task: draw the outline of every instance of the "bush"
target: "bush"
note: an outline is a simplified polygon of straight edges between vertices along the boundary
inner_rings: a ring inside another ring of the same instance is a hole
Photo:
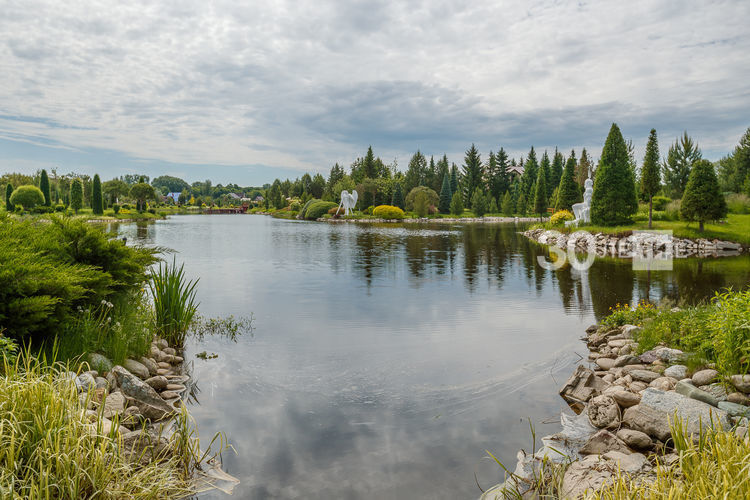
[[[671,200],[671,198],[663,196],[654,196],[652,199],[653,211],[663,211]]]
[[[738,194],[732,194],[727,197],[727,203],[729,212],[735,214],[750,214],[750,197],[745,194],[740,193]]]
[[[116,203],[112,205],[112,207],[114,214],[118,214],[120,212],[120,208],[119,204]]]
[[[66,208],[63,204],[58,204],[54,207],[54,211],[60,213],[60,212],[64,212]]]
[[[339,216],[344,215],[345,211],[343,207],[336,206],[328,210],[328,214],[332,216]]]
[[[550,218],[550,224],[554,226],[560,226],[564,225],[564,222],[574,220],[574,215],[570,211],[566,210],[561,210],[554,213]]]
[[[370,205],[363,211],[363,214],[370,215],[372,215],[374,208],[374,206]]]
[[[453,215],[459,216],[463,214],[464,209],[462,195],[458,192],[453,194],[450,206],[450,213]]]
[[[153,208],[149,208],[147,211],[147,212],[155,215],[156,214],[156,210]]]
[[[311,199],[307,201],[299,212],[298,216],[300,219],[304,219],[306,217],[306,213],[308,209],[312,204],[322,200],[316,199]],[[263,210],[261,207],[257,207],[262,211]]]
[[[334,202],[330,202],[318,200],[316,200],[308,206],[305,212],[304,218],[308,220],[315,220],[321,217],[328,212],[328,210],[339,205]]]
[[[425,193],[426,197],[426,206],[432,205],[439,206],[439,197],[437,193],[433,190],[425,186],[417,186],[410,191],[407,195],[405,204],[407,211],[414,211],[416,198],[418,193]]]
[[[129,210],[131,209],[131,206],[129,204],[125,203],[123,204],[122,205],[122,209]]]
[[[54,209],[51,207],[46,206],[42,205],[38,205],[31,210],[32,213],[39,214],[46,214],[53,213]]]
[[[669,202],[665,208],[664,219],[668,221],[675,221],[679,220],[680,216],[680,207],[681,203],[680,200],[674,200]]]
[[[195,302],[195,290],[198,280],[192,281],[187,279],[184,273],[184,264],[177,268],[174,259],[172,265],[166,264],[162,265],[152,274],[152,279],[149,283],[149,289],[153,299],[154,307],[154,323],[159,334],[171,345],[180,347],[184,345],[185,338],[198,306]]]
[[[290,204],[290,210],[292,211],[299,212],[302,207],[301,203],[296,201]]]
[[[384,219],[403,219],[405,215],[404,211],[398,207],[389,205],[380,205],[374,209],[372,214],[376,217]]]
[[[10,200],[13,205],[22,205],[26,210],[30,210],[39,205],[43,205],[45,201],[43,193],[38,187],[31,185],[22,185],[15,189],[11,195]]]

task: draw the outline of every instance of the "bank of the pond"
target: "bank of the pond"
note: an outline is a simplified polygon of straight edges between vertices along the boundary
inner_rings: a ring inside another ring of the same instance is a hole
[[[600,324],[588,327],[584,339],[589,350],[588,360],[592,366],[581,363],[560,390],[560,394],[578,416],[562,416],[562,432],[542,438],[543,447],[531,456],[521,452],[515,469],[505,482],[487,491],[481,500],[513,498],[518,494],[549,494],[551,498],[746,498],[750,490],[741,471],[750,467],[750,438],[747,433],[750,414],[750,377],[747,373],[750,313],[750,290],[717,295],[712,304],[683,310],[676,308],[659,310],[647,304],[618,308]]]
[[[320,218],[316,220],[320,222],[343,223],[353,222],[354,223],[408,223],[449,223],[453,224],[458,223],[527,223],[540,222],[540,218],[520,217],[441,217],[431,218],[427,217],[423,218],[387,219],[375,218],[343,217],[337,218]]]

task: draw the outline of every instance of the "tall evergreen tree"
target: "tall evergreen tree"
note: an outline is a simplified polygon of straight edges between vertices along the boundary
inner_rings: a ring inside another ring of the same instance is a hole
[[[502,214],[508,217],[512,216],[514,207],[513,208],[513,203],[510,190],[507,190],[503,196],[501,207]]]
[[[493,194],[492,188],[493,182],[493,178],[497,176],[498,172],[498,169],[494,152],[490,149],[489,157],[484,169],[485,177],[485,182],[489,189],[489,195],[492,196]]]
[[[559,178],[557,178],[555,173],[552,168],[549,156],[545,149],[540,162],[540,169],[545,172],[545,176],[548,193],[548,199],[551,195],[553,190],[559,183]]]
[[[446,155],[444,154],[442,158],[437,162],[437,176],[439,182],[441,182],[440,187],[442,186],[442,180],[447,174],[450,179],[450,166]],[[437,192],[440,190],[434,190]]]
[[[674,144],[670,146],[666,160],[663,164],[664,181],[668,191],[671,196],[677,198],[681,197],[686,187],[693,164],[701,158],[702,154],[698,146],[688,135],[686,130],[682,137],[676,140]]]
[[[70,191],[70,205],[76,213],[82,208],[83,198],[83,186],[82,182],[78,177],[72,181]]]
[[[575,153],[573,150],[570,157],[567,161],[559,184],[555,209],[558,210],[572,210],[572,205],[580,200],[580,191],[578,186],[574,179],[576,162]]]
[[[418,150],[412,157],[409,162],[406,174],[404,180],[405,186],[405,190],[408,194],[414,188],[421,185],[425,185],[425,177],[427,166],[427,162],[425,156]]]
[[[523,191],[527,199],[532,199],[534,195],[534,191],[532,189],[532,185],[536,180],[539,166],[533,145],[528,154],[527,159],[524,165],[524,170],[521,178]]]
[[[41,173],[40,184],[40,189],[44,196],[44,206],[51,207],[51,202],[50,185],[48,175],[45,169],[42,169]]]
[[[476,188],[482,185],[483,172],[483,168],[480,155],[474,144],[472,144],[469,150],[466,151],[464,160],[463,171],[463,188],[466,204],[470,204],[472,196]]]
[[[363,170],[366,178],[377,178],[377,174],[375,160],[372,148],[370,145],[366,154],[363,160]]]
[[[592,167],[592,163],[590,158],[585,148],[584,147],[581,153],[581,157],[576,167],[575,176],[576,182],[582,189],[587,178],[591,177],[593,181]]]
[[[556,146],[552,162],[551,167],[550,167],[553,185],[552,184],[552,188],[559,186],[560,181],[562,177],[565,164],[565,160],[562,154],[559,152]]]
[[[548,206],[548,198],[546,184],[546,177],[543,169],[539,168],[535,187],[534,200],[534,209],[535,213],[539,214],[540,219],[543,217],[547,210]]]
[[[13,192],[13,187],[9,182],[6,186],[5,200],[6,210],[7,212],[11,212],[13,211],[15,207],[13,205],[11,201],[11,196]]]
[[[649,138],[647,144],[641,172],[640,187],[641,192],[649,199],[649,228],[652,228],[652,218],[653,196],[657,194],[661,186],[658,143],[656,129],[651,129]]]
[[[439,192],[442,184],[442,179],[437,177],[437,168],[436,164],[434,160],[434,156],[431,156],[429,164],[426,170],[425,179],[425,185],[436,192]]]
[[[439,212],[444,214],[449,213],[452,195],[450,187],[450,176],[446,173],[443,178],[442,186],[440,191]]]
[[[740,141],[733,154],[733,170],[730,182],[731,189],[736,192],[747,191],[747,186],[750,181],[750,128],[748,128]]]
[[[495,156],[495,160],[497,168],[496,174],[489,181],[491,195],[499,200],[503,197],[504,193],[508,191],[510,182],[508,171],[509,164],[507,155],[502,146]]]
[[[704,231],[704,221],[721,219],[727,215],[727,206],[724,198],[720,191],[717,177],[712,162],[705,160],[698,160],[693,165],[687,185],[680,206],[680,216],[687,221],[699,221],[699,231]]]
[[[95,174],[93,181],[92,198],[92,210],[94,215],[103,215],[103,201],[101,183],[99,175]]]
[[[454,195],[458,191],[459,179],[459,175],[457,167],[455,163],[453,163],[451,169],[451,191]]]
[[[604,146],[594,182],[593,194],[591,206],[591,219],[594,224],[605,225],[611,225],[624,224],[630,222],[630,218],[637,210],[637,201],[634,180],[630,167],[627,146],[617,125],[613,123]]]
[[[471,197],[471,208],[474,213],[477,217],[483,217],[487,210],[488,206],[486,197],[481,187],[477,187],[474,191]]]
[[[462,216],[464,209],[463,201],[463,197],[460,192],[455,192],[452,197],[450,207],[450,213],[457,216]]]
[[[401,182],[397,181],[394,186],[391,204],[393,206],[399,207],[403,210],[405,205],[404,196]]]

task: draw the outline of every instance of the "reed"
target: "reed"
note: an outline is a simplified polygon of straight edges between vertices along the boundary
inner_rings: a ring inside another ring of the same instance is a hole
[[[189,328],[197,310],[198,305],[195,301],[196,292],[195,288],[199,280],[188,280],[184,272],[184,264],[177,267],[174,258],[172,264],[167,263],[159,265],[158,269],[153,272],[149,284],[149,288],[154,304],[154,323],[156,332],[171,345],[179,347],[183,345]]]

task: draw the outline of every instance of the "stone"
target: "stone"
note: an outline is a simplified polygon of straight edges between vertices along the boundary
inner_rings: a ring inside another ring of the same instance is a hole
[[[650,464],[644,455],[640,453],[630,453],[626,454],[615,450],[606,452],[602,456],[602,458],[618,463],[620,471],[630,474],[635,474],[651,468]]]
[[[629,354],[625,354],[618,357],[614,360],[614,367],[623,367],[627,365],[633,365],[641,363],[638,358]]]
[[[659,378],[660,378],[659,374],[649,370],[633,370],[628,373],[633,379],[635,381],[641,381],[647,384]]]
[[[649,385],[644,382],[640,381],[633,381],[629,386],[630,390],[634,392],[639,393],[646,389]]]
[[[653,446],[653,441],[648,435],[640,431],[631,429],[621,429],[617,431],[616,436],[629,447],[638,450],[650,450]]]
[[[750,394],[750,375],[732,375],[730,378],[731,383],[736,387],[739,392],[746,394]]]
[[[132,359],[128,359],[123,363],[123,367],[127,370],[132,374],[143,380],[147,379],[150,375],[148,369],[142,364]]]
[[[649,387],[653,387],[660,390],[665,391],[673,390],[677,382],[678,381],[674,379],[669,377],[660,377],[649,383]]]
[[[726,401],[728,398],[728,393],[725,386],[720,383],[714,383],[702,386],[701,385],[700,389],[712,395],[719,401]]]
[[[598,325],[597,324],[593,324],[586,328],[585,332],[590,335],[591,334],[595,333],[598,329]]]
[[[717,370],[713,369],[704,369],[706,370],[701,370],[695,373],[692,377],[693,384],[698,387],[710,384],[712,382],[717,378],[719,374]]]
[[[640,402],[641,398],[640,394],[636,394],[625,390],[617,390],[608,393],[621,407],[626,408],[637,405]]]
[[[612,339],[607,342],[607,345],[611,348],[619,348],[632,342],[628,339]]]
[[[170,369],[171,367],[171,366],[168,362],[164,361],[159,361],[157,364],[158,368],[166,369]]]
[[[156,392],[153,388],[133,375],[121,366],[115,366],[112,371],[115,373],[119,386],[124,394],[134,399],[142,415],[153,420],[160,420],[173,413],[175,409],[166,403]]]
[[[680,380],[686,378],[687,374],[687,366],[677,364],[679,365],[673,365],[665,369],[664,375],[670,377]]]
[[[171,383],[177,383],[184,384],[191,379],[186,375],[182,375],[172,374],[173,375],[168,375],[166,376],[167,380]]]
[[[614,428],[620,423],[620,411],[617,403],[612,396],[605,395],[601,395],[593,398],[589,401],[588,410],[588,415],[590,423],[597,428]]]
[[[636,370],[642,370],[646,369],[646,366],[642,364],[636,364],[634,365],[627,365],[623,367],[622,366],[622,370],[623,374],[628,374],[633,371]]]
[[[177,364],[181,363],[185,360],[180,356],[175,355],[174,358],[174,363]]]
[[[163,350],[164,349],[168,348],[169,346],[166,340],[162,339],[158,339],[156,342],[157,347]]]
[[[674,389],[677,393],[696,400],[703,402],[712,406],[717,407],[719,402],[713,395],[694,386],[678,381]]]
[[[612,481],[612,469],[597,455],[589,455],[578,461],[574,462],[567,468],[563,478],[561,498],[569,498],[573,499],[582,498],[587,495],[598,491],[604,486]]]
[[[185,391],[186,387],[182,384],[168,383],[165,390],[177,392],[181,392]]]
[[[610,384],[612,384],[615,380],[615,375],[611,373],[608,373],[602,377],[602,380]]]
[[[631,451],[623,441],[609,431],[602,429],[591,436],[585,444],[578,452],[582,455],[600,455],[610,451],[619,451],[626,454],[630,454]]]
[[[156,363],[150,359],[145,357],[140,357],[139,362],[146,367],[148,371],[150,376],[152,376],[156,375],[156,370],[157,372],[158,367]]]
[[[116,389],[118,387],[117,380],[115,376],[112,372],[111,370],[110,370],[105,377],[108,384],[109,389],[112,390]]]
[[[593,397],[599,395],[602,391],[608,387],[608,384],[600,378],[595,376],[593,371],[579,364],[574,372],[565,384],[560,390],[559,393],[569,404],[574,405],[584,403],[588,401]]]
[[[175,399],[180,397],[178,392],[173,391],[169,390],[166,390],[162,392],[161,391],[160,396],[165,400],[170,400]]]
[[[161,391],[166,389],[168,382],[167,378],[160,375],[158,375],[145,380],[146,385],[147,384],[157,391]]]
[[[120,392],[114,392],[109,394],[104,401],[104,406],[102,411],[102,415],[106,418],[111,419],[116,415],[124,411],[125,407],[125,399],[124,395]]]
[[[602,344],[606,342],[608,338],[616,334],[620,333],[620,329],[614,329],[604,332],[598,332],[588,337],[587,342],[588,347],[597,347]]]
[[[614,366],[615,360],[611,358],[605,357],[599,357],[595,362],[598,367],[602,370],[606,371],[610,369]]]
[[[137,463],[144,466],[150,463],[167,461],[171,457],[171,452],[168,440],[162,436],[153,431],[138,430],[129,432],[123,435],[122,440],[122,447],[123,453],[129,462],[133,463]]]
[[[740,404],[733,403],[726,401],[722,401],[718,403],[718,407],[723,410],[727,412],[730,416],[735,417],[743,417],[750,418],[750,407]]]
[[[157,375],[164,376],[168,375],[170,373],[170,369],[160,368],[157,371]]]
[[[175,349],[170,347],[161,348],[163,349],[161,350],[166,354],[174,356],[176,353]]]
[[[634,325],[624,325],[621,330],[621,334],[628,337],[629,338],[633,338],[635,334],[640,332],[642,328]]]
[[[627,344],[620,348],[620,349],[619,353],[622,355],[629,354],[633,352],[633,344],[631,343],[632,344]]]
[[[730,393],[727,397],[727,401],[738,404],[746,405],[750,405],[750,397],[740,392]]]
[[[672,364],[680,360],[684,357],[683,351],[677,349],[673,349],[665,347],[660,347],[645,352],[640,356],[640,360],[645,363],[649,364],[659,359],[668,363]]]
[[[86,359],[90,367],[102,373],[106,373],[110,371],[113,367],[113,363],[105,356],[101,354],[97,353],[89,353]]]
[[[623,418],[623,424],[628,427],[645,433],[661,441],[667,441],[671,435],[669,420],[675,416],[683,420],[689,433],[694,435],[699,433],[701,427],[706,428],[710,427],[712,420],[726,428],[731,426],[727,412],[672,391],[666,392],[652,388],[648,388],[643,392],[640,404],[626,409]]]
[[[105,378],[101,377],[96,377],[95,382],[95,386],[98,390],[99,389],[103,388],[104,389],[108,388],[109,384],[107,380]]]
[[[87,392],[96,388],[96,382],[94,377],[89,373],[83,373],[75,378],[75,383],[80,393],[81,392]]]

